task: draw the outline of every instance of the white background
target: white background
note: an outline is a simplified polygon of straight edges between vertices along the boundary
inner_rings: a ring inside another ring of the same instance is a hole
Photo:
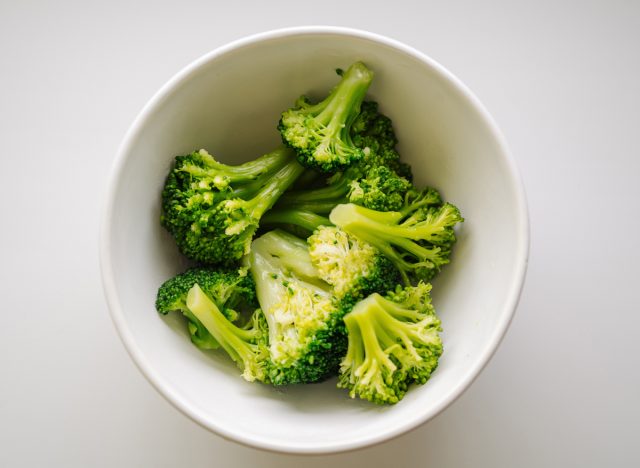
[[[0,467],[34,466],[201,467],[441,467],[640,466],[640,301],[638,291],[640,255],[640,2],[628,1],[465,1],[269,1],[203,2],[113,1],[40,2],[0,0],[0,217],[0,299]],[[531,258],[525,289],[513,324],[493,360],[469,390],[445,412],[417,430],[380,446],[340,455],[309,457],[279,455],[246,448],[207,432],[178,412],[151,387],[131,362],[111,322],[101,288],[98,253],[98,234],[107,178],[119,144],[128,126],[152,94],[178,70],[207,51],[246,35],[280,27],[306,24],[328,24],[366,29],[405,42],[437,60],[464,81],[492,113],[507,138],[526,185],[532,225]]]

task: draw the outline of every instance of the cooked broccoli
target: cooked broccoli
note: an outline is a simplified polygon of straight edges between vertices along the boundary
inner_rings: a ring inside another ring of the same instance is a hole
[[[335,296],[343,302],[354,302],[374,292],[382,292],[388,290],[400,282],[400,275],[394,264],[379,252],[375,247],[336,227],[330,226],[319,226],[307,240],[311,259],[319,274],[325,281],[333,286]]]
[[[369,209],[353,204],[343,204],[336,206],[329,216],[330,221],[335,225],[376,247],[379,251],[395,264],[402,275],[405,283],[410,284],[412,279],[431,280],[449,260],[451,249],[456,239],[453,227],[463,220],[457,207],[449,203],[429,205],[430,197],[438,193],[432,190],[426,190],[410,200],[403,210],[383,212]]]
[[[393,404],[402,399],[411,383],[424,384],[430,377],[437,366],[439,357],[442,353],[442,342],[439,336],[441,322],[436,315],[430,299],[431,284],[419,282],[415,287],[398,288],[384,297],[376,293],[359,302],[344,317],[348,335],[348,350],[341,363],[338,387],[348,389],[352,398],[358,397],[380,404]]]
[[[225,270],[215,270],[208,268],[193,268],[168,280],[159,288],[156,301],[156,308],[162,315],[177,310],[188,318],[188,327],[193,343],[201,349],[214,349],[222,347],[243,371],[243,377],[247,380],[265,380],[266,376],[265,368],[268,363],[268,355],[266,325],[261,310],[256,310],[257,304],[254,281],[244,272]],[[244,322],[237,325],[233,322]]]
[[[204,150],[176,157],[174,165],[168,176],[162,194],[162,207],[161,224],[173,235],[180,250],[187,258],[206,264],[218,264],[229,265],[237,261],[247,252],[261,217],[305,169],[296,162],[291,149],[280,148],[250,162],[236,166],[222,164]]]
[[[346,349],[346,340],[341,308],[336,303],[331,286],[322,280],[311,262],[307,245],[303,240],[282,231],[274,230],[254,239],[250,252],[244,259],[255,281],[257,296],[268,325],[269,347],[271,361],[268,372],[270,382],[277,385],[318,381],[337,371],[339,362]]]
[[[394,171],[399,176],[412,182],[413,178],[411,167],[402,161],[395,147],[398,142],[391,119],[379,111],[378,103],[374,101],[363,101],[361,111],[351,127],[351,133],[354,144],[364,150],[365,154],[364,162],[368,167],[383,166]]]
[[[239,327],[233,324],[220,310],[214,301],[196,284],[189,290],[186,301],[187,307],[200,321],[243,372],[242,377],[248,381],[265,381],[267,377],[266,370],[269,360],[266,325],[261,309],[256,309],[251,317],[251,321],[245,327]]]
[[[409,166],[400,162],[400,157],[395,148],[397,140],[389,118],[378,112],[377,102],[364,101],[361,113],[355,121],[351,132],[356,145],[363,150],[363,158],[342,171],[331,176],[324,186],[299,187],[284,194],[275,205],[274,210],[292,209],[312,212],[326,216],[337,204],[352,203],[381,211],[398,210],[402,207],[408,192],[415,190],[410,181],[412,176]],[[317,172],[307,169],[302,177],[312,182],[317,180]]]
[[[368,167],[355,165],[329,179],[326,186],[311,189],[288,192],[283,195],[274,208],[276,210],[285,208],[309,211],[319,214],[328,214],[337,204],[348,203],[354,203],[368,208],[386,211],[400,209],[403,205],[406,195],[414,187],[408,180],[387,167],[373,165]]]
[[[265,213],[262,219],[262,225],[273,228],[279,227],[299,237],[307,238],[311,233],[321,226],[328,226],[332,225],[328,217],[317,214],[311,211],[295,209],[277,209],[275,208]]]
[[[375,210],[380,211],[391,211],[399,209],[403,205],[407,192],[413,188],[412,184],[405,178],[399,175],[389,168],[384,166],[375,166],[368,170],[365,177],[353,180],[350,185],[350,190],[348,198],[349,202]]]
[[[325,172],[335,172],[353,164],[364,156],[363,150],[352,142],[350,128],[360,111],[361,104],[373,78],[373,73],[361,62],[356,62],[343,73],[340,82],[323,101],[313,105],[304,95],[296,101],[295,107],[284,112],[280,120],[278,127],[284,142],[296,150],[299,162],[305,166]]]

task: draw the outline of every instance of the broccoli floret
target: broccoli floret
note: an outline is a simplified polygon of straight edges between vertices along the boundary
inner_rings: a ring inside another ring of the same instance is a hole
[[[365,101],[362,105],[360,114],[352,126],[352,139],[355,145],[363,149],[365,153],[364,164],[369,168],[377,166],[384,166],[394,171],[398,176],[403,177],[409,181],[413,180],[411,168],[408,164],[401,162],[396,147],[398,141],[390,118],[379,111],[377,101]]]
[[[346,350],[346,339],[342,317],[342,310],[336,303],[331,286],[321,279],[311,261],[306,242],[290,234],[275,229],[255,239],[245,261],[255,281],[257,296],[268,325],[269,348],[271,360],[267,376],[272,384],[278,385],[319,381],[336,372],[341,358]]]
[[[356,62],[343,73],[341,81],[322,102],[313,104],[304,96],[297,100],[295,107],[284,112],[281,117],[278,127],[284,142],[296,150],[299,162],[305,166],[325,172],[335,172],[353,164],[364,156],[363,150],[352,142],[350,128],[360,111],[361,104],[372,80],[374,74],[361,62]]]
[[[265,364],[268,360],[268,351],[266,347],[266,323],[261,312],[255,310],[258,306],[253,279],[245,271],[215,270],[208,268],[193,268],[168,280],[159,288],[156,301],[156,308],[159,313],[165,315],[172,311],[181,312],[188,320],[188,327],[192,342],[201,349],[216,349],[221,346],[230,355],[243,371],[243,377],[248,380],[264,380],[266,375],[264,371]]]
[[[354,121],[351,129],[353,142],[362,148],[366,147],[379,146],[387,148],[394,148],[398,141],[390,118],[380,112],[378,103],[374,101],[363,101],[359,115]]]
[[[454,226],[463,219],[458,208],[449,203],[430,205],[426,202],[433,190],[425,190],[400,211],[379,212],[353,204],[343,204],[336,206],[329,216],[330,221],[337,226],[374,246],[396,266],[402,275],[405,283],[410,284],[412,279],[431,280],[449,260],[451,249],[456,240]]]
[[[439,336],[441,323],[435,313],[430,296],[431,284],[419,282],[416,287],[399,288],[384,297],[376,293],[359,302],[344,317],[348,335],[348,350],[341,363],[338,387],[348,389],[352,398],[358,397],[380,404],[393,404],[402,399],[411,383],[424,384],[436,368],[442,351],[442,342]]]
[[[348,197],[349,202],[379,211],[392,211],[400,209],[403,205],[407,192],[413,188],[412,184],[406,178],[399,176],[392,170],[384,166],[375,166],[369,170],[364,178],[353,180],[350,185],[350,189]]]
[[[344,170],[329,177],[324,186],[298,187],[294,190],[284,194],[274,206],[274,211],[289,210],[300,210],[326,216],[337,204],[353,203],[369,208],[382,211],[393,211],[401,209],[409,192],[417,191],[411,184],[412,175],[409,166],[401,162],[395,147],[397,140],[389,118],[379,113],[377,103],[370,101],[364,101],[362,107],[362,111],[352,126],[352,135],[356,145],[362,148],[364,157]],[[317,173],[307,170],[304,176],[314,183],[317,179]]]
[[[374,292],[381,292],[389,290],[392,286],[400,282],[400,275],[394,264],[379,252],[375,247],[336,227],[328,226],[321,226],[307,239],[311,259],[323,280],[333,286],[335,296],[344,303],[352,303]]]
[[[237,166],[231,166],[220,163],[204,150],[176,157],[174,166],[168,176],[162,194],[162,207],[161,224],[173,235],[180,250],[186,257],[204,264],[215,264],[230,265],[237,261],[247,252],[262,215],[267,211],[304,170],[296,161],[291,150],[282,147],[250,162]]]

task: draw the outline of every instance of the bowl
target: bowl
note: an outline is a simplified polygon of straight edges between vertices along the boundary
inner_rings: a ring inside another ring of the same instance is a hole
[[[184,68],[156,93],[131,126],[121,146],[109,183],[101,236],[101,264],[104,288],[112,318],[129,354],[146,377],[166,399],[199,424],[225,438],[258,448],[291,453],[327,453],[356,449],[390,439],[428,421],[454,401],[472,383],[494,353],[513,316],[524,279],[528,253],[528,218],[523,188],[515,166],[496,124],[475,96],[451,73],[422,53],[396,41],[369,32],[333,27],[298,27],[254,35],[212,51]],[[318,384],[275,388],[242,380],[235,365],[218,351],[202,352],[191,344],[180,316],[161,317],[153,307],[158,285],[186,267],[171,238],[159,225],[161,188],[174,156],[205,148],[223,162],[236,164],[257,157],[280,144],[276,126],[280,114],[301,94],[320,96],[336,84],[335,68],[345,68],[358,59],[363,61],[376,73],[369,94],[393,120],[400,141],[398,149],[404,160],[413,166],[416,184],[436,186],[447,200],[459,206],[465,218],[451,262],[434,281],[433,299],[443,323],[444,352],[437,370],[426,385],[412,388],[400,403],[385,408],[349,398],[347,392],[336,388],[335,378]]]

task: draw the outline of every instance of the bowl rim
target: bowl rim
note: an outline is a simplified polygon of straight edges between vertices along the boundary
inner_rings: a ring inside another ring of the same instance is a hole
[[[493,118],[474,94],[458,78],[429,56],[397,40],[365,30],[346,27],[315,25],[280,28],[250,35],[230,42],[203,55],[184,67],[164,84],[144,106],[127,131],[119,148],[108,179],[99,238],[100,268],[104,292],[111,318],[128,353],[138,368],[155,389],[178,410],[203,427],[226,439],[251,447],[279,453],[308,454],[325,454],[349,451],[371,446],[402,435],[422,425],[443,411],[463,394],[475,380],[494,355],[513,319],[523,288],[528,262],[530,246],[530,225],[524,184],[504,137]],[[126,158],[134,141],[149,117],[180,83],[205,64],[231,51],[249,46],[261,41],[302,35],[328,35],[349,36],[376,42],[394,49],[419,60],[437,72],[455,88],[481,116],[498,146],[508,170],[518,212],[517,233],[516,272],[509,286],[506,301],[490,340],[480,357],[461,379],[440,402],[406,424],[398,425],[372,437],[364,437],[337,442],[309,445],[289,443],[272,439],[258,439],[221,425],[202,416],[196,407],[171,387],[153,368],[136,343],[128,326],[118,297],[111,258],[111,227],[117,191],[124,169]]]

